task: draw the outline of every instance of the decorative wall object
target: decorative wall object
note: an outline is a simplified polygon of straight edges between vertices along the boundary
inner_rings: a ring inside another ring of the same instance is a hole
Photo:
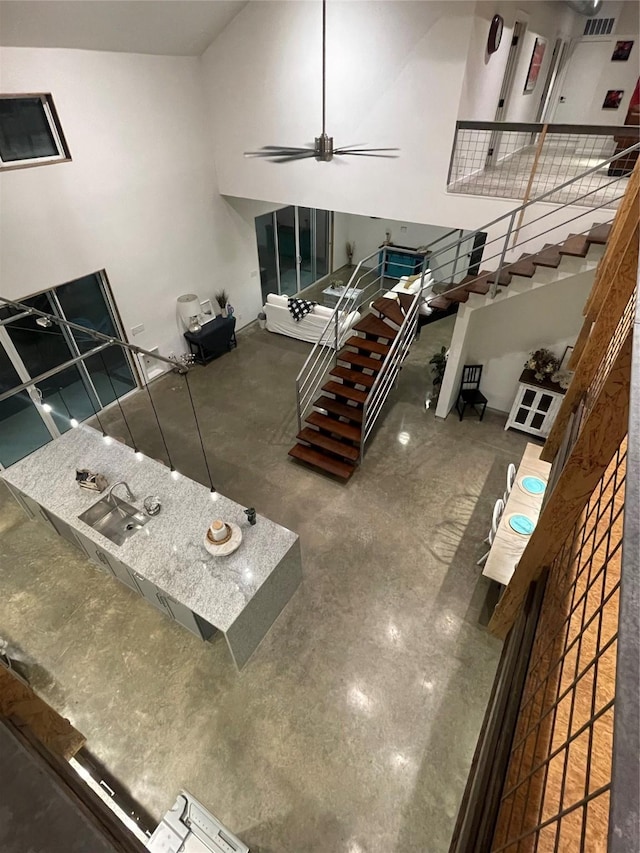
[[[635,41],[617,41],[614,51],[611,57],[611,61],[628,61],[634,42]]]
[[[572,355],[574,347],[572,346],[567,346],[561,360],[560,366],[560,370],[568,370],[568,365]]]
[[[617,110],[619,107],[624,94],[624,90],[608,90],[602,105],[602,109],[613,109]]]
[[[524,93],[531,93],[535,88],[542,64],[546,47],[546,40],[542,38],[536,38],[533,50],[524,89]]]
[[[496,52],[500,45],[502,37],[504,24],[504,20],[501,15],[495,14],[492,19],[488,36],[487,45],[487,53],[492,54]]]

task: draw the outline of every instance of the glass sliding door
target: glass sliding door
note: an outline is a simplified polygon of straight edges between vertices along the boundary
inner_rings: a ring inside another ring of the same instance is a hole
[[[265,302],[269,293],[279,294],[279,275],[275,233],[274,213],[268,213],[255,218],[260,276],[263,300]]]
[[[61,316],[68,320],[106,335],[118,336],[116,323],[109,306],[106,292],[100,274],[94,274],[57,287],[54,293],[54,297]],[[136,384],[127,355],[120,346],[113,346],[99,353],[84,359],[82,363],[87,373],[88,381],[102,408],[135,388]],[[96,341],[88,334],[71,329],[72,349],[82,354],[96,347]]]
[[[295,295],[299,289],[298,278],[298,235],[296,225],[296,208],[288,207],[276,211],[277,239],[279,269],[280,293],[290,296]]]
[[[290,206],[271,213],[256,217],[256,233],[262,292],[265,301],[268,294],[273,293],[291,296],[310,285],[329,272],[330,260],[331,212],[311,208]]]
[[[21,310],[5,306],[0,309],[0,318],[10,321],[0,328],[0,368],[1,394],[26,383],[27,388],[0,402],[0,464],[6,467],[72,427],[72,423],[86,420],[137,386],[129,354],[116,344],[66,367],[60,367],[100,345],[89,333],[70,329],[55,322],[38,324],[35,316],[20,317]],[[105,280],[100,272],[19,301],[33,308],[114,337],[122,339]]]
[[[30,378],[34,379],[73,359],[75,355],[69,341],[68,331],[55,323],[45,329],[36,323],[36,317],[26,317],[8,323],[5,327],[20,361]],[[70,418],[73,417],[80,421],[91,417],[99,407],[99,402],[93,394],[84,374],[79,365],[73,365],[42,380],[35,386],[42,404],[52,408],[50,413],[59,432],[63,432],[70,428]],[[50,296],[46,293],[24,300],[25,304],[48,313],[56,313]]]
[[[52,440],[52,435],[45,422],[40,415],[28,390],[24,390],[0,402],[0,465],[7,467]],[[4,347],[0,345],[0,394],[20,385],[23,381],[13,365]]]

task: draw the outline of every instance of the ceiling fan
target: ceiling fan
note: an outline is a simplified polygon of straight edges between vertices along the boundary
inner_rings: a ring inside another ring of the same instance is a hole
[[[338,148],[334,148],[333,137],[328,136],[325,129],[326,107],[326,0],[322,0],[322,134],[316,138],[313,146],[309,145],[304,147],[289,147],[273,145],[263,146],[259,151],[245,152],[245,157],[253,157],[266,158],[273,162],[281,163],[310,158],[314,158],[320,162],[329,162],[336,156],[346,155],[376,157],[394,157],[398,155],[386,153],[398,151],[398,148],[367,148],[360,144]]]

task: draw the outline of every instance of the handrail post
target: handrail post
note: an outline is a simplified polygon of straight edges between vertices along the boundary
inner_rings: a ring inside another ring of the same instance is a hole
[[[537,172],[539,159],[543,148],[549,124],[544,124],[541,132],[536,150],[523,200],[524,205],[529,201],[534,179]],[[513,245],[516,244],[519,233],[524,217],[525,209],[521,208],[517,226],[514,232],[513,241]]]
[[[296,378],[296,406],[297,412],[298,432],[300,432],[302,428],[302,417],[300,395],[300,385],[299,380],[300,379]]]
[[[509,240],[512,232],[516,216],[516,211],[514,211],[510,217],[509,224],[505,238],[504,244],[498,268],[495,274],[494,280],[490,287],[489,294],[490,298],[494,299],[497,294],[498,287],[502,270],[503,270],[505,258],[508,247]]]

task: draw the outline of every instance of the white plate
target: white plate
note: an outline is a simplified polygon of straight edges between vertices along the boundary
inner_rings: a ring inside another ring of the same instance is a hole
[[[242,541],[242,532],[238,525],[230,522],[226,522],[231,529],[231,538],[222,545],[215,545],[210,542],[205,532],[204,545],[207,551],[214,556],[226,556],[232,553],[238,548]]]

